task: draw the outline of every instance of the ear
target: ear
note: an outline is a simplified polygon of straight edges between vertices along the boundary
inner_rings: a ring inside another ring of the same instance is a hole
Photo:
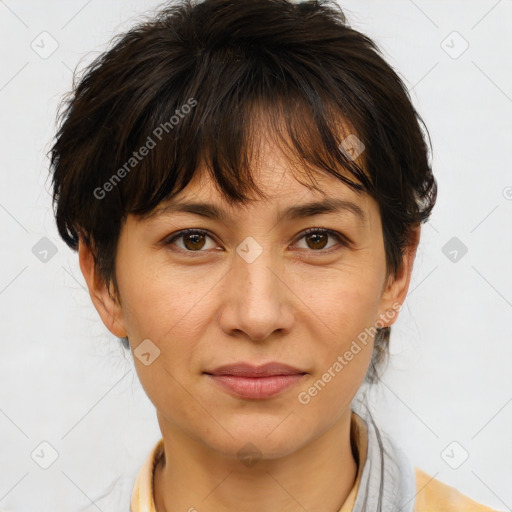
[[[88,288],[91,299],[103,322],[112,334],[120,338],[127,336],[126,330],[124,326],[122,311],[121,307],[118,301],[111,297],[108,287],[97,271],[92,250],[83,239],[80,235],[78,251],[80,267]]]
[[[406,297],[409,287],[415,257],[420,238],[421,226],[418,224],[412,229],[408,244],[403,255],[402,264],[395,274],[389,276],[386,283],[381,296],[380,307],[379,324],[383,327],[390,327],[396,320],[399,312]]]

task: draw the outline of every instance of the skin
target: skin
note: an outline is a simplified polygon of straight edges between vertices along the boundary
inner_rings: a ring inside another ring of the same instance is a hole
[[[336,512],[341,508],[355,481],[357,466],[350,447],[350,405],[367,372],[373,346],[373,339],[307,404],[299,403],[298,394],[313,385],[362,332],[380,320],[379,326],[389,326],[397,319],[396,304],[404,303],[419,237],[419,227],[396,275],[387,276],[381,221],[377,203],[367,194],[358,194],[332,176],[320,172],[315,178],[322,192],[311,189],[296,180],[286,157],[270,140],[263,140],[263,157],[254,162],[254,177],[269,199],[256,199],[247,206],[232,208],[222,198],[206,173],[199,173],[177,199],[203,200],[221,206],[232,219],[226,223],[188,213],[161,214],[145,222],[129,215],[121,230],[116,258],[116,273],[121,299],[119,303],[110,297],[106,285],[97,275],[90,249],[79,243],[79,262],[94,305],[107,328],[117,337],[128,336],[132,351],[146,338],[159,348],[160,354],[148,367],[134,356],[134,364],[144,390],[155,406],[165,446],[165,462],[155,469],[154,498],[158,512],[188,511],[219,512],[238,510],[257,512],[264,510]],[[221,389],[202,372],[239,360],[259,364],[271,361],[283,362],[308,372],[300,383],[267,400],[249,400],[236,397]],[[276,222],[277,213],[289,206],[321,199],[325,196],[348,199],[361,207],[368,218],[364,223],[347,210],[305,218]],[[264,251],[250,264],[235,251],[246,237],[253,237]],[[303,230],[320,226],[345,235],[353,243],[347,247],[334,237],[303,236]],[[261,453],[261,458],[249,468],[236,453],[250,441]],[[206,229],[211,235],[197,239],[182,237],[165,246],[171,234],[187,228]]]

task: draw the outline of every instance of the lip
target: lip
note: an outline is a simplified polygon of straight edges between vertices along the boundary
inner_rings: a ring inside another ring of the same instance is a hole
[[[219,367],[214,370],[203,372],[213,381],[225,390],[238,397],[257,400],[266,399],[274,396],[299,383],[308,372],[284,364],[275,362],[267,363],[263,365],[257,366],[242,362]]]
[[[220,375],[227,376],[225,375],[243,377],[265,377],[282,375],[284,376],[302,374],[308,373],[303,370],[293,367],[289,365],[277,362],[270,362],[259,366],[244,362],[230,364],[221,366],[213,370],[204,372],[205,373],[218,376]]]

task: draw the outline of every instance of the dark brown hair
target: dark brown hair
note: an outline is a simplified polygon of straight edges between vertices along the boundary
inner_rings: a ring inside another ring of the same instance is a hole
[[[295,3],[285,0],[185,0],[163,6],[156,14],[113,40],[111,48],[91,63],[60,106],[59,127],[51,153],[55,216],[60,235],[69,246],[77,251],[80,234],[93,251],[98,272],[118,297],[115,269],[116,249],[122,221],[129,214],[143,217],[186,187],[202,163],[229,204],[242,204],[249,200],[249,191],[265,197],[253,181],[250,168],[253,146],[261,127],[256,121],[264,118],[269,130],[301,171],[311,179],[318,172],[330,173],[356,191],[369,193],[378,203],[381,214],[388,274],[398,271],[414,226],[427,220],[436,200],[436,182],[431,171],[427,143],[428,131],[412,104],[406,87],[372,40],[349,26],[341,9],[334,1],[313,0]],[[371,382],[377,378],[376,367],[387,353],[390,328],[382,328],[376,334],[374,353],[367,378]],[[354,140],[364,151],[361,159],[352,159],[343,141]]]

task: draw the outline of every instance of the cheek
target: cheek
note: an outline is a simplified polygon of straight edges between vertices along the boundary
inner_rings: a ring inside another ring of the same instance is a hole
[[[339,268],[335,271],[326,272],[324,276],[316,275],[307,276],[303,282],[316,284],[313,286],[303,287],[303,301],[308,307],[304,310],[304,314],[316,316],[321,323],[325,327],[326,339],[336,338],[340,341],[356,336],[362,330],[371,325],[377,320],[380,301],[380,291],[382,284],[382,276],[377,267],[365,266]]]
[[[199,277],[197,269],[179,271],[161,265],[150,268],[148,264],[126,266],[124,270],[124,287],[121,291],[124,298],[123,313],[137,373],[142,386],[155,407],[160,410],[183,410],[182,404],[190,403],[190,397],[182,386],[188,389],[195,384],[191,381],[198,377],[193,374],[199,371],[198,357],[201,353],[200,344],[205,335],[205,326],[210,323],[212,312],[212,303],[208,299],[214,295],[214,284],[219,280],[205,275]],[[158,356],[149,366],[145,366],[137,356],[139,343],[148,338],[156,348],[153,349]]]
[[[306,401],[311,397],[311,403],[316,402],[315,407],[323,408],[330,403],[337,404],[338,411],[353,398],[365,376],[372,354],[375,331],[375,323],[379,318],[380,289],[382,281],[381,267],[369,263],[366,265],[341,268],[335,273],[331,272],[324,280],[317,280],[317,286],[309,290],[305,303],[308,307],[303,310],[306,316],[302,321],[307,325],[314,323],[321,328],[315,334],[315,374],[308,384],[319,382],[310,393],[304,388],[300,391],[306,391]]]
[[[334,333],[317,341],[314,352],[315,366],[311,376],[297,392],[295,399],[297,418],[303,429],[309,430],[317,435],[335,423],[350,406],[364,379],[370,362],[373,349],[373,334],[367,327],[372,325],[371,314],[373,307],[361,307],[362,297],[347,293],[339,293],[340,306],[336,320],[331,323]],[[344,303],[341,299],[354,299],[356,306],[348,302]]]
[[[197,345],[205,332],[199,318],[207,316],[202,298],[206,293],[201,286],[195,286],[195,278],[160,268],[156,270],[145,266],[133,265],[124,269],[124,286],[121,292],[124,299],[123,313],[133,355],[134,364],[141,384],[148,397],[158,410],[183,410],[190,398],[183,386],[189,388],[191,376],[187,374],[194,365],[194,361],[197,356]],[[138,347],[142,345],[143,340],[150,340],[154,346],[155,360],[148,365],[138,356]]]
[[[134,343],[145,338],[150,338],[157,344],[167,338],[172,337],[179,331],[179,338],[189,338],[193,335],[194,323],[189,320],[201,309],[201,300],[208,290],[208,281],[202,278],[190,270],[182,270],[177,271],[161,265],[138,265],[136,258],[120,270],[118,279],[123,299],[123,314],[129,338],[131,333]]]
[[[313,376],[308,383],[298,391],[294,408],[296,419],[301,428],[312,432],[316,435],[320,434],[338,421],[343,414],[348,410],[365,376],[371,353],[371,345],[370,343],[358,353],[354,355],[352,360],[342,364],[337,360],[337,356],[331,358],[329,362],[318,375]],[[340,351],[340,357],[345,351]]]

